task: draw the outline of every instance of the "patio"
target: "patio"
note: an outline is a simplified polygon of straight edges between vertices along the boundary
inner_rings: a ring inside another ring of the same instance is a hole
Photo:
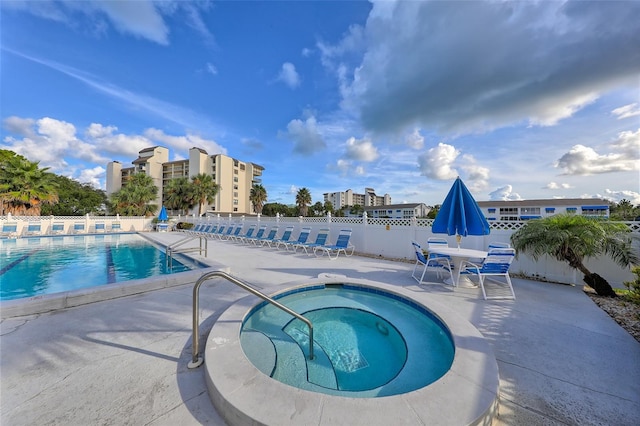
[[[640,344],[610,318],[582,292],[582,288],[513,278],[517,300],[483,301],[479,289],[456,289],[440,284],[418,286],[411,276],[412,264],[356,256],[334,260],[211,240],[209,244],[209,258],[229,267],[231,274],[269,293],[290,281],[315,277],[325,272],[401,286],[415,292],[427,292],[434,300],[451,308],[474,325],[482,333],[494,350],[500,373],[500,417],[494,424],[636,425],[640,422]],[[53,424],[73,424],[224,425],[210,402],[202,368],[189,371],[186,366],[191,357],[191,284],[175,287],[34,316],[7,319],[1,322],[0,357],[2,398],[0,423],[9,425]],[[224,280],[211,280],[201,288],[201,330],[207,332],[226,308],[247,294]],[[160,233],[152,236],[162,242],[174,241],[181,237],[176,233]],[[428,273],[426,279],[435,280],[435,274]],[[287,424],[288,417],[284,416],[281,424]]]

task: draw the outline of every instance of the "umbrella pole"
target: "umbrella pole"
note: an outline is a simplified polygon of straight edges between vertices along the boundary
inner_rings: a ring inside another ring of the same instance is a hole
[[[462,236],[458,234],[456,236],[457,246],[459,250],[460,248],[460,247]]]

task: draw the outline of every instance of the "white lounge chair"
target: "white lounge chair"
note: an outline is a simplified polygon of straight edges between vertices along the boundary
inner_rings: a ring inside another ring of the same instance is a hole
[[[330,229],[324,228],[319,230],[315,241],[311,243],[297,243],[293,245],[293,251],[296,252],[298,248],[302,248],[307,255],[311,254],[307,251],[310,249],[314,249],[317,247],[324,246],[328,238]]]
[[[42,234],[42,228],[40,223],[29,223],[25,231],[24,232],[25,236],[43,235]]]
[[[352,233],[352,229],[342,229],[339,234],[335,244],[331,245],[315,246],[313,249],[314,254],[318,256],[317,252],[320,251],[322,256],[325,252],[331,260],[335,260],[339,255],[341,251],[347,256],[351,256],[355,250],[354,246],[350,244],[350,238]],[[331,256],[335,253],[335,257]]]
[[[489,251],[486,257],[481,264],[477,264],[467,261],[462,262],[460,271],[458,273],[474,275],[478,277],[480,286],[481,287],[484,299],[515,299],[515,294],[509,274],[509,269],[512,262],[515,257],[515,250],[511,248],[497,248]],[[487,277],[500,277],[504,277],[505,283],[494,279],[490,281],[500,284],[506,283],[510,293],[506,295],[501,294],[488,297],[485,286]]]
[[[8,223],[4,223],[2,227],[2,231],[0,231],[0,236],[7,238],[15,238],[18,236],[17,229],[17,223],[11,222],[6,222]]]

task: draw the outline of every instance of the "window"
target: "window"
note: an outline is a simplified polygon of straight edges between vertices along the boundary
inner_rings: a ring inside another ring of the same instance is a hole
[[[503,215],[507,215],[511,214],[516,215],[518,214],[518,208],[516,207],[508,207],[504,208],[500,208],[500,214]],[[503,219],[501,220],[505,220],[507,219]]]
[[[490,213],[494,213],[496,212],[496,208],[489,208],[488,211]]]
[[[238,205],[239,203],[238,199],[234,199],[233,202],[234,205]]]
[[[234,177],[234,182],[238,183],[236,182],[238,182],[238,177]]]
[[[238,170],[234,169],[234,174],[237,175],[238,174]]]
[[[539,215],[540,213],[540,208],[538,207],[525,207],[521,208],[521,214],[524,215]]]
[[[553,213],[555,212],[555,208],[551,207],[547,207],[546,209],[545,207],[545,212],[548,213]]]
[[[566,209],[567,213],[576,213],[577,209],[576,207],[567,207]]]

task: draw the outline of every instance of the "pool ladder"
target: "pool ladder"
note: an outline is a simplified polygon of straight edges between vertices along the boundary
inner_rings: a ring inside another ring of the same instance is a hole
[[[309,332],[309,360],[314,359],[313,340],[313,326],[311,321],[287,307],[236,278],[222,271],[212,271],[202,275],[195,284],[193,290],[193,309],[192,360],[188,364],[188,369],[197,368],[203,363],[203,359],[199,354],[199,290],[201,285],[210,278],[217,277],[221,277],[240,287],[300,320],[308,326]]]
[[[204,251],[204,257],[207,257],[208,241],[206,237],[201,235],[190,235],[174,243],[176,244],[171,245],[166,248],[166,256],[168,269],[172,267],[173,254],[177,253],[181,253],[192,252],[198,251],[202,257]],[[175,249],[188,242],[195,240],[196,238],[199,239],[199,247],[192,247],[184,248],[177,250]]]

